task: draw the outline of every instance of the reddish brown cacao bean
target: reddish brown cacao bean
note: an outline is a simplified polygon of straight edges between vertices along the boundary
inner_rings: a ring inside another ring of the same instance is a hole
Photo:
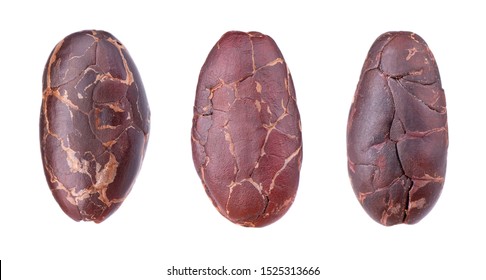
[[[300,120],[292,78],[282,55],[276,44],[270,37],[257,32],[246,33],[233,31],[224,34],[210,52],[201,70],[196,93],[192,132],[192,147],[194,164],[208,195],[219,212],[232,222],[245,226],[259,227],[267,225],[277,220],[285,214],[293,202],[297,191],[302,157],[302,142]]]
[[[439,197],[443,187],[445,174],[448,143],[448,133],[446,103],[437,65],[432,53],[423,39],[416,34],[408,32],[389,32],[380,36],[372,46],[365,61],[349,115],[347,133],[348,170],[355,194],[366,212],[376,221],[384,225],[389,226],[401,223],[410,224],[418,223],[432,209]]]
[[[90,30],[71,34],[58,43],[48,59],[43,76],[43,96],[40,121],[40,137],[42,158],[46,179],[54,197],[64,212],[74,220],[101,222],[111,215],[122,203],[130,191],[141,166],[148,140],[150,111],[142,82],[136,67],[125,47],[112,35],[103,31]]]

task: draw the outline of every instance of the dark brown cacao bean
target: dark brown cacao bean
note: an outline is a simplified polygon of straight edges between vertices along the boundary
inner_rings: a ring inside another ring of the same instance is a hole
[[[120,206],[130,191],[141,166],[148,140],[150,111],[142,82],[136,67],[125,47],[112,35],[103,31],[90,30],[71,34],[58,43],[52,52],[45,67],[43,77],[43,96],[40,121],[40,137],[42,158],[47,181],[54,197],[64,212],[74,220],[102,222]]]
[[[293,202],[297,191],[302,157],[302,144],[300,120],[292,79],[284,59],[276,44],[270,37],[257,32],[246,33],[233,31],[224,34],[210,52],[201,70],[196,93],[192,132],[192,147],[194,164],[208,195],[219,212],[232,222],[246,226],[259,227],[267,225],[277,220],[285,214]]]
[[[347,132],[348,172],[357,198],[367,213],[376,221],[387,226],[403,223],[410,224],[418,223],[432,209],[439,197],[443,187],[446,167],[448,140],[447,111],[445,97],[435,59],[424,40],[416,34],[408,32],[389,32],[380,36],[372,46],[365,61],[349,115]]]

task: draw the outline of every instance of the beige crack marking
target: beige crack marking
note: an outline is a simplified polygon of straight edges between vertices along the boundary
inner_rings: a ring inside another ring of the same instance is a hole
[[[105,187],[113,182],[116,176],[117,172],[116,172],[119,165],[118,161],[117,161],[115,156],[111,153],[110,152],[110,157],[108,162],[105,164],[104,168],[100,170],[99,166],[97,164],[96,177],[95,175],[96,180],[96,184],[93,187],[96,189],[105,188]]]
[[[401,175],[410,178],[413,182],[422,181],[430,182],[443,183],[444,181],[444,177],[439,176],[435,176],[435,177],[428,174],[426,174],[422,177],[410,177],[405,174]],[[362,205],[367,196],[368,196],[380,191],[388,189],[391,185],[395,184],[397,180],[400,180],[401,176],[392,181],[391,183],[383,187],[374,189],[373,191],[365,192],[359,192],[358,195],[358,199]],[[413,189],[411,188],[417,189],[421,188],[427,185],[427,183],[423,184],[424,185],[417,184],[415,183],[409,190],[409,191]],[[387,210],[391,209],[393,214],[398,214],[394,212],[396,210],[390,206],[389,205]],[[418,204],[416,205],[422,204],[422,202],[417,202]],[[413,205],[412,204],[413,202],[409,202],[409,205]],[[408,208],[409,209],[413,206],[410,206]],[[354,172],[354,168],[352,171]],[[420,209],[422,208],[417,208]],[[382,218],[383,220],[383,215]]]
[[[205,88],[205,90],[209,90],[209,94],[208,98],[209,104],[201,108],[203,112],[204,113],[200,114],[198,115],[202,115],[206,114],[212,110],[213,106],[212,100],[214,97],[215,91],[216,91],[221,88],[225,85],[225,82],[220,78],[217,79],[219,80],[218,83],[216,85],[209,88]]]
[[[68,108],[73,109],[74,109],[81,112],[78,106],[73,103],[72,102],[68,97],[67,90],[64,90],[62,96],[60,93],[58,89],[54,90],[52,90],[49,88],[45,94],[47,98],[47,96],[51,95],[55,97],[59,100],[64,104],[68,106]]]
[[[91,71],[95,73],[97,73],[97,71],[89,66],[84,70],[81,78],[79,78],[77,82],[74,86],[75,89],[77,90],[80,82],[84,81],[83,79],[86,75],[87,73]],[[95,81],[94,81],[91,83],[90,83],[83,88],[83,93],[86,93],[88,90],[88,88],[96,84],[96,83],[99,79],[97,74]],[[80,93],[78,91],[78,98]]]
[[[99,39],[101,38],[97,37],[98,32],[97,34],[96,30],[92,30],[91,33],[92,34],[86,34],[86,35],[91,37],[96,41],[94,42],[98,42],[101,40]]]
[[[54,137],[59,139],[61,137],[50,130],[50,124],[49,120],[47,116],[47,107],[45,103],[46,102],[44,98],[43,100],[42,109],[42,115],[43,120],[45,123],[44,128],[45,126],[46,131],[44,131],[42,139],[43,143],[44,143],[43,148],[45,147],[45,143],[48,136],[48,135],[52,135]]]
[[[408,209],[409,210],[413,208],[420,209],[422,209],[426,204],[426,199],[424,198],[420,198],[420,199],[415,201],[411,201],[409,206]]]
[[[293,98],[291,93],[290,92],[289,81],[290,77],[290,73],[288,69],[288,67],[286,67],[287,73],[287,78],[284,79],[284,83],[286,91],[288,96]]]
[[[269,137],[272,130],[276,129],[277,124],[284,118],[289,115],[288,114],[288,109],[284,104],[284,102],[282,98],[281,101],[281,105],[284,110],[284,111],[277,119],[274,123],[267,124],[263,124],[263,126],[267,131],[267,135],[266,133],[265,139],[260,151],[260,156],[257,160],[255,164],[255,169],[258,168],[260,159],[266,154],[265,149],[268,142]],[[291,135],[284,133],[283,134],[290,138],[295,139],[299,137],[295,135]],[[267,106],[267,110],[271,115],[271,110],[270,112],[269,106]]]
[[[131,85],[134,81],[133,74],[130,70],[128,63],[122,51],[122,50],[126,48],[118,41],[112,38],[108,38],[107,41],[113,44],[119,51],[120,56],[122,59],[126,73],[126,78],[125,80],[121,80],[122,82],[128,85]]]
[[[359,200],[361,204],[363,204],[365,199],[366,199],[368,195],[372,194],[376,191],[370,191],[372,192],[368,192],[364,193],[365,192],[359,192],[358,195],[358,200]]]
[[[284,100],[282,98],[281,100],[281,106],[285,113],[287,114],[287,110],[288,110],[287,106],[284,104]]]
[[[223,128],[225,130],[223,130],[225,138],[225,139],[229,144],[229,150],[232,156],[235,157],[235,161],[236,160],[236,156],[234,144],[233,140],[229,131],[228,132],[229,126],[229,125],[230,124],[226,123]]]
[[[284,62],[285,61],[281,58],[276,58],[275,60],[271,61],[265,65],[259,68],[260,69],[266,67],[275,66],[273,65],[279,64],[283,64]]]
[[[122,202],[124,198],[120,199],[115,199],[110,201],[107,197],[106,193],[109,184],[113,183],[117,173],[118,163],[114,155],[110,152],[110,158],[102,169],[99,163],[96,164],[95,184],[86,189],[76,192],[75,187],[69,190],[53,175],[52,170],[49,170],[51,181],[57,183],[56,189],[62,189],[69,193],[69,197],[66,198],[71,204],[77,205],[80,200],[83,200],[95,193],[99,193],[99,199],[109,207],[113,203]],[[77,152],[61,143],[61,147],[67,154],[66,160],[72,173],[80,173],[88,175],[93,180],[92,176],[88,171],[89,165],[89,161],[83,159],[79,160],[75,154]]]
[[[357,172],[355,170],[355,165],[356,165],[348,156],[348,166],[349,168],[352,172],[353,173]]]
[[[253,42],[251,38],[254,37],[250,34],[248,34],[250,43],[251,45],[251,49],[252,65],[253,73],[257,72],[256,71],[255,54],[254,50],[254,46]]]
[[[120,107],[120,103],[118,102],[112,102],[114,103],[109,103],[103,104],[107,106],[115,112],[125,112],[125,110],[124,109]]]
[[[261,184],[256,183],[253,179],[254,178],[246,178],[236,182],[232,181],[227,187],[231,189],[232,188],[236,185],[241,185],[246,182],[248,182],[259,191],[260,194],[262,194],[263,188],[261,185]]]
[[[260,194],[264,194],[262,193],[263,189],[262,185],[257,183],[252,179],[254,178],[246,178],[248,179],[244,179],[242,182],[246,181],[250,183],[258,190]]]
[[[382,216],[379,222],[385,225],[387,224],[388,219],[391,215],[395,215],[400,213],[400,211],[401,205],[399,204],[393,205],[393,203],[391,203],[386,210],[382,212]],[[390,212],[391,214],[388,213]]]
[[[262,85],[257,81],[255,81],[256,85],[256,89],[257,93],[260,93],[261,95],[262,91]]]
[[[283,204],[279,207],[278,208],[275,212],[279,212],[283,209],[285,209],[289,208],[292,204],[294,200],[294,197],[291,197],[289,198],[283,202]]]
[[[97,126],[97,129],[100,130],[104,130],[109,129],[113,130],[118,128],[121,125],[117,125],[115,126],[106,124],[104,125]]]
[[[262,38],[266,36],[258,32],[252,32],[254,33],[248,32],[247,35],[249,35],[250,38]]]
[[[420,43],[415,37],[416,34],[415,33],[411,33],[410,36],[411,39],[415,41],[415,42],[420,44]]]
[[[72,173],[78,173],[87,174],[90,178],[91,176],[88,171],[89,165],[89,161],[82,159],[81,160],[76,157],[76,151],[75,151],[69,147],[65,147],[62,143],[61,148],[65,151],[67,155],[66,160],[70,169],[71,174]]]
[[[106,193],[109,185],[114,182],[114,180],[117,174],[117,169],[119,164],[116,159],[114,155],[110,152],[110,157],[108,162],[101,169],[101,165],[97,163],[96,166],[96,173],[95,175],[96,183],[86,189],[84,189],[77,193],[73,189],[72,193],[75,197],[76,202],[87,199],[93,194],[99,193],[98,199],[102,202],[109,208],[113,203],[117,203],[122,202],[125,198],[109,200]]]
[[[399,204],[393,205],[393,203],[391,203],[388,208],[387,211],[388,213],[388,209],[392,214],[399,214],[400,212],[401,205]]]
[[[196,143],[197,145],[204,146],[201,142],[202,141],[199,139],[193,134],[197,133],[193,131],[191,134],[191,138],[192,142]]]
[[[47,104],[46,106],[47,99],[45,95],[43,98],[43,109],[42,107],[43,113],[43,118],[45,122],[45,125],[46,131],[43,136],[43,140],[44,146],[45,148],[45,143],[47,139],[48,136],[50,135],[54,137],[60,141],[62,144],[63,142],[63,141],[60,136],[50,130],[50,125],[47,113]]]
[[[140,109],[139,101],[140,99],[140,95],[138,95],[135,104],[136,102],[136,114],[137,112],[140,119],[140,120],[144,120],[142,113],[143,110]],[[150,114],[148,114],[147,117],[146,121],[148,126],[150,126]],[[147,131],[146,135],[146,139],[145,144],[147,144],[148,138],[149,133]],[[135,84],[136,90],[138,92],[140,92],[137,84]],[[129,118],[131,118],[129,113],[127,120]],[[143,128],[142,127],[139,129],[143,131]],[[132,107],[132,111],[133,113],[133,109]]]
[[[86,48],[83,54],[75,56],[71,56],[67,61],[84,57],[88,51],[89,51],[92,46],[96,44],[99,40],[94,40],[94,41],[91,45]],[[90,36],[89,34],[86,35]],[[69,68],[68,70],[70,70]]]
[[[263,187],[261,186],[262,185],[257,183],[251,178],[246,178],[236,182],[233,181],[226,187],[229,188],[229,192],[227,200],[225,206],[225,211],[227,215],[230,215],[230,210],[229,212],[228,208],[233,190],[236,186],[238,186],[242,187],[244,182],[248,182],[259,192],[263,199],[265,199],[265,195],[263,193]]]
[[[372,183],[371,187],[373,187],[373,190],[368,192],[359,192],[358,195],[358,199],[362,204],[364,200],[365,200],[367,196],[384,190],[389,190],[391,186],[397,183],[397,182],[401,180],[402,176],[407,176],[404,173],[393,180],[388,184],[381,187],[377,187]],[[373,175],[372,182],[374,182],[374,178],[376,173],[379,172],[379,167],[375,165],[371,164],[356,164],[352,163],[355,165],[360,166],[370,166],[377,170],[375,170]],[[354,168],[353,171],[354,173]]]
[[[254,69],[252,71],[250,74],[239,79],[228,84],[228,85],[232,85],[237,84],[251,77],[254,77],[257,72],[262,69],[267,67],[271,67],[276,65],[277,64],[283,64],[286,62],[281,58],[277,58],[273,60],[264,65]]]
[[[61,144],[61,148],[65,151],[67,155],[66,159],[71,172],[77,172],[84,173],[83,170],[89,175],[87,172],[87,167],[84,166],[90,163],[80,162],[75,155],[76,151],[72,150],[69,146],[69,138],[67,138],[68,145],[65,145],[63,138],[50,130],[49,119],[44,114],[44,119],[46,123],[46,131],[43,135],[43,145],[45,148],[47,137],[50,135],[58,140]],[[54,177],[52,172],[49,172],[52,178]],[[45,162],[48,162],[45,156]],[[43,109],[46,111],[46,108]],[[72,117],[71,110],[70,112]]]
[[[255,102],[255,106],[260,114],[261,111],[261,104],[260,100],[256,99],[255,98],[254,104]]]
[[[413,71],[406,74],[405,76],[401,77],[394,77],[384,72],[380,69],[380,73],[386,78],[387,86],[392,96],[395,108],[396,108],[395,95],[399,94],[398,93],[398,92],[391,90],[390,81],[395,80],[398,85],[410,96],[414,99],[430,109],[431,110],[436,112],[440,114],[445,114],[446,112],[446,108],[441,106],[442,108],[437,109],[432,107],[432,105],[426,102],[418,97],[406,87],[402,83],[401,79],[406,76],[413,76],[422,75],[423,73],[423,69],[421,69],[417,71]],[[422,84],[418,83],[422,86],[428,86],[423,84]],[[440,88],[439,86],[439,90],[441,90]],[[437,81],[433,82],[436,83]],[[409,82],[411,81],[406,81]]]
[[[268,124],[263,124],[263,127],[267,130],[267,134],[265,138],[265,141],[263,146],[265,146],[266,142],[267,142],[270,132],[274,129],[276,129],[277,124],[288,115],[288,111],[287,107],[283,104],[283,98],[281,101],[281,105],[284,110],[284,112],[279,116],[275,122]],[[268,105],[267,109],[269,112],[270,114],[271,112]]]
[[[95,108],[95,126],[97,130],[114,129],[122,125],[116,125],[116,126],[108,124],[101,124],[101,117],[99,116],[102,112],[102,110],[98,108]]]
[[[409,72],[408,75],[413,76],[418,76],[423,74],[424,69],[422,67],[422,69],[414,71]]]
[[[232,89],[233,89],[235,98],[231,104],[230,103],[226,103],[229,104],[231,106],[236,103],[237,100],[241,100],[241,97],[237,96],[239,95],[238,86],[240,85],[236,82],[231,84],[230,85]],[[226,90],[225,93],[228,93]]]
[[[232,181],[228,187],[229,188],[229,192],[228,197],[225,204],[225,209],[226,215],[230,215],[229,207],[230,201],[232,194],[234,188],[235,188],[238,183]]]
[[[121,131],[115,139],[104,142],[103,142],[100,140],[99,140],[105,148],[106,147],[108,151],[113,145],[117,143],[120,137],[126,133],[127,133],[128,129],[133,129],[138,130],[132,124]]]
[[[436,104],[440,101],[441,95],[441,90],[432,89],[433,95],[435,97],[433,101],[430,103],[435,105]],[[444,112],[446,109],[447,108],[444,108]]]
[[[410,49],[406,49],[408,50],[408,54],[406,58],[406,61],[410,60],[416,53],[417,51],[418,50],[414,47]]]
[[[55,182],[56,186],[52,191],[57,190],[62,190],[66,192],[66,200],[73,205],[77,206],[77,203],[75,199],[71,193],[71,191],[66,188],[63,183],[62,183],[58,180],[56,176],[53,175],[53,171],[51,170],[51,166],[47,166],[46,164],[46,169],[49,174],[49,181],[54,184]]]
[[[425,131],[408,131],[395,141],[391,141],[397,143],[405,140],[414,139],[420,139],[428,136],[431,134],[443,132],[447,132],[447,129],[444,127],[438,127],[440,128],[435,128]],[[376,144],[371,147],[376,146],[384,144],[385,142],[377,144]]]
[[[208,98],[210,100],[212,100],[214,96],[214,92],[219,89],[223,87],[225,84],[224,80],[223,80],[220,78],[217,79],[219,80],[218,83],[216,85],[208,89],[206,89],[210,91],[210,94]]]
[[[119,164],[114,156],[111,152],[109,160],[102,169],[100,164],[96,163],[96,172],[95,177],[96,183],[86,189],[76,192],[75,187],[67,189],[65,185],[59,181],[54,174],[50,165],[46,165],[46,169],[49,174],[50,181],[57,184],[56,185],[55,189],[64,191],[67,193],[66,200],[70,203],[77,206],[79,201],[87,199],[93,194],[98,193],[99,197],[98,199],[104,203],[108,208],[114,203],[121,203],[125,198],[108,200],[106,193],[109,184],[113,182],[116,176],[117,170]],[[74,173],[80,173],[88,175],[93,180],[92,176],[88,171],[89,165],[89,161],[83,159],[79,160],[76,156],[76,151],[72,150],[70,147],[65,145],[63,139],[56,135],[48,132],[44,137],[45,138],[49,134],[58,139],[61,143],[61,147],[67,154],[66,160],[71,172]],[[110,143],[110,146],[115,143],[118,138]]]
[[[69,190],[63,183],[59,181],[59,179],[55,176],[51,166],[49,164],[45,164],[45,169],[49,175],[49,180],[52,184],[56,184],[56,187],[51,191],[57,190],[61,190],[66,192],[66,194],[65,198],[68,202],[77,207],[78,205],[74,195],[73,194],[73,189]],[[79,207],[78,210],[79,212]]]
[[[433,176],[429,174],[426,174],[422,177],[411,177],[411,179],[416,180],[424,181],[435,182],[440,183],[445,181],[445,178],[440,176]],[[416,186],[417,188],[419,187],[417,186]]]
[[[299,146],[299,148],[295,151],[288,157],[285,160],[283,165],[275,174],[272,179],[269,190],[269,194],[272,191],[275,186],[275,181],[280,174],[287,166],[290,161],[298,155],[302,147],[303,146]]]
[[[46,89],[51,89],[51,77],[52,67],[54,63],[57,59],[57,55],[64,43],[64,39],[58,43],[55,47],[49,61],[46,76],[46,80],[47,86],[46,84]]]
[[[253,64],[253,70],[251,74],[242,78],[237,80],[230,83],[226,83],[225,81],[218,77],[218,83],[210,88],[206,88],[210,93],[208,98],[211,103],[201,108],[203,112],[209,111],[212,107],[212,100],[214,96],[216,90],[226,85],[230,86],[234,89],[235,99],[233,103],[240,99],[238,96],[238,90],[237,85],[244,80],[255,75],[260,69],[273,66],[277,64],[283,64],[286,62],[281,58],[277,58],[264,65],[258,68]],[[262,86],[259,82],[255,81],[255,85],[257,93],[262,93]],[[288,84],[288,80],[284,80],[286,87],[288,93],[292,100],[294,99],[290,93]],[[271,114],[270,108],[267,106],[267,113]],[[289,76],[288,67],[287,69],[287,73]]]

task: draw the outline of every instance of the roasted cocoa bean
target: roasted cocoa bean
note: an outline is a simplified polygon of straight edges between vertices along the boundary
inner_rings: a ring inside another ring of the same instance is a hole
[[[355,194],[365,210],[375,221],[388,226],[402,223],[415,224],[428,214],[439,198],[444,182],[448,142],[447,114],[445,97],[435,59],[424,40],[416,34],[408,32],[389,32],[380,36],[372,46],[365,61],[349,115],[347,133],[348,170]]]
[[[150,112],[142,82],[136,67],[125,47],[112,35],[103,31],[90,30],[71,34],[58,43],[49,57],[43,73],[43,96],[40,121],[40,137],[43,165],[48,184],[56,200],[64,212],[74,220],[102,222],[120,206],[130,191],[142,163],[148,140]]]
[[[262,227],[276,221],[286,213],[294,200],[298,185],[302,156],[302,144],[300,120],[292,79],[284,59],[276,44],[270,37],[257,32],[244,33],[235,31],[224,34],[210,52],[201,70],[196,93],[192,132],[192,147],[194,164],[208,195],[219,212],[232,222],[246,226]]]

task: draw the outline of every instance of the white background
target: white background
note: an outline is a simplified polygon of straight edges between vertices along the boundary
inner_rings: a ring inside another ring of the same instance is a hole
[[[0,258],[2,262],[2,279],[179,279],[166,274],[172,266],[247,268],[258,271],[254,275],[235,279],[282,279],[275,276],[258,276],[261,266],[319,266],[320,277],[291,277],[287,279],[486,279],[486,245],[485,215],[486,211],[485,152],[485,23],[484,9],[470,1],[454,1],[455,5],[434,1],[330,1],[311,4],[306,1],[103,1],[6,1],[0,9],[0,83],[1,97],[0,121]],[[294,204],[281,220],[264,228],[244,228],[230,223],[215,210],[205,193],[192,163],[190,135],[194,97],[199,71],[210,50],[223,33],[230,30],[257,31],[270,35],[280,47],[293,75],[303,127],[304,155],[299,190]],[[133,190],[119,210],[102,224],[76,223],[63,213],[51,195],[44,176],[40,154],[38,126],[42,92],[42,73],[46,61],[55,44],[68,34],[85,29],[101,29],[111,32],[127,47],[142,76],[152,113],[151,132],[146,158]],[[381,33],[397,30],[414,31],[426,40],[437,60],[447,98],[450,138],[447,175],[443,193],[432,212],[417,225],[384,227],[371,220],[362,209],[352,191],[346,168],[346,126],[348,113],[364,59],[372,43]],[[214,277],[182,277],[181,279],[214,279]]]

